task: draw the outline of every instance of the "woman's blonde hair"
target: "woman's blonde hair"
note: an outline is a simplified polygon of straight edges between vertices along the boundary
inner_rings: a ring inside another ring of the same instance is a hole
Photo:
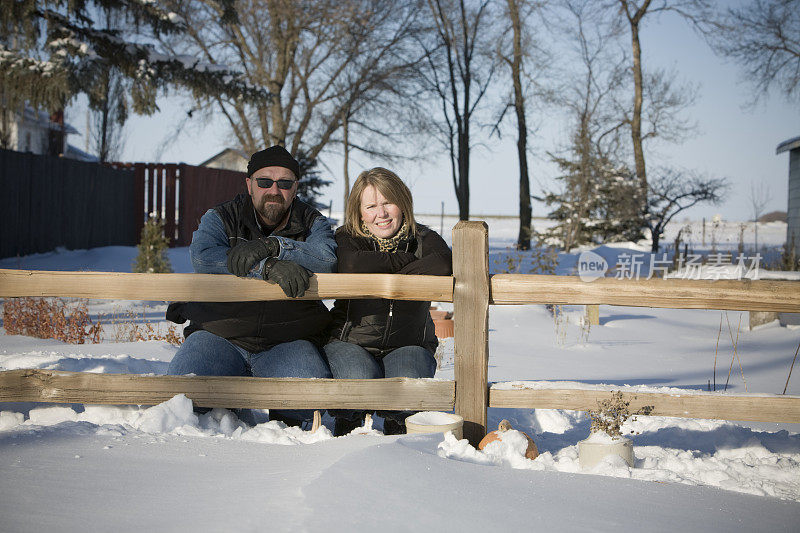
[[[365,237],[369,236],[361,229],[361,197],[365,189],[371,185],[390,202],[398,206],[408,226],[410,236],[416,234],[416,225],[413,213],[413,200],[410,190],[394,172],[380,166],[361,172],[352,187],[348,199],[345,211],[345,220],[344,225],[345,231],[351,235]]]

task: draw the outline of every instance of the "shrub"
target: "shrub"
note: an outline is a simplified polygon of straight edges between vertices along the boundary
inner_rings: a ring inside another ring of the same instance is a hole
[[[133,272],[140,273],[170,273],[172,270],[167,254],[169,242],[169,238],[164,235],[164,221],[156,216],[154,212],[145,223],[141,233],[140,244],[137,246],[138,250],[138,254],[133,265]]]
[[[593,433],[601,431],[612,437],[621,437],[621,427],[627,419],[636,420],[636,415],[649,415],[653,410],[655,406],[644,406],[632,413],[629,407],[631,402],[625,401],[621,391],[612,392],[611,398],[597,402],[598,404],[598,409],[588,411],[592,421],[590,432]]]
[[[122,311],[117,310],[108,317],[103,316],[93,323],[88,311],[88,300],[84,299],[71,302],[63,299],[56,299],[24,297],[6,300],[3,309],[4,326],[7,334],[16,335],[24,335],[43,339],[51,338],[72,344],[100,343],[103,326],[101,319],[113,328],[115,342],[131,342],[153,340],[164,341],[176,346],[182,343],[181,335],[176,325],[172,324],[167,326],[164,332],[160,325],[146,320],[144,310],[139,315],[133,310]]]
[[[6,300],[3,309],[3,316],[4,326],[7,334],[29,336],[39,338],[53,338],[70,344],[99,343],[102,327],[100,321],[93,323],[88,313],[87,300],[83,299],[79,300],[72,305],[62,299],[54,299],[25,297]]]

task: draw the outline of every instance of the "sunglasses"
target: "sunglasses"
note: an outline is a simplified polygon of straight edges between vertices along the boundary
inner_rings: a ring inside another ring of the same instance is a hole
[[[276,182],[279,189],[287,190],[291,189],[296,182],[295,180],[287,179],[281,179],[275,180],[268,178],[255,178],[257,185],[261,188],[265,188],[270,189]]]

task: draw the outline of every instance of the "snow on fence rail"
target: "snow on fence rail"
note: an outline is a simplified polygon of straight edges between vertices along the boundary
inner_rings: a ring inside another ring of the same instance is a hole
[[[628,392],[625,387],[613,386],[614,390],[622,393],[625,402],[630,402],[631,413],[650,404],[655,407],[651,415],[690,418],[720,419],[748,421],[800,422],[800,397],[768,394],[744,394],[736,395],[702,391],[688,390],[667,392]],[[524,408],[533,406],[544,409],[586,410],[588,406],[596,407],[597,402],[608,398],[611,392],[581,388],[569,389],[529,388],[523,385],[518,388],[506,388],[507,383],[493,384],[489,391],[489,407],[504,408]]]
[[[485,435],[487,407],[593,409],[612,392],[590,388],[510,387],[500,383],[488,386],[488,304],[600,304],[672,308],[800,311],[799,282],[779,281],[597,280],[589,284],[571,276],[544,276],[515,274],[488,276],[488,228],[484,222],[459,222],[453,230],[453,277],[370,274],[315,274],[303,299],[352,298],[381,298],[450,301],[454,304],[455,338],[455,381],[427,379],[336,380],[275,378],[156,376],[29,370],[0,371],[0,401],[41,401],[67,403],[156,404],[182,392],[201,406],[268,408],[343,408],[452,410],[464,417],[464,434],[474,446]],[[31,296],[55,296],[120,299],[206,301],[279,300],[288,299],[276,285],[228,276],[193,274],[147,274],[0,270],[0,297]],[[800,397],[795,396],[644,392],[624,392],[635,405],[654,405],[652,415],[800,423]]]

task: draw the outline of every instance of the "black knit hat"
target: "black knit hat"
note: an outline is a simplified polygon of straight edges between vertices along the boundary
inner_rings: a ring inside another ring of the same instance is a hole
[[[284,167],[290,170],[294,173],[296,179],[300,179],[299,165],[298,161],[282,146],[276,145],[252,154],[247,167],[247,174],[249,178],[258,170],[265,167],[272,166]]]

